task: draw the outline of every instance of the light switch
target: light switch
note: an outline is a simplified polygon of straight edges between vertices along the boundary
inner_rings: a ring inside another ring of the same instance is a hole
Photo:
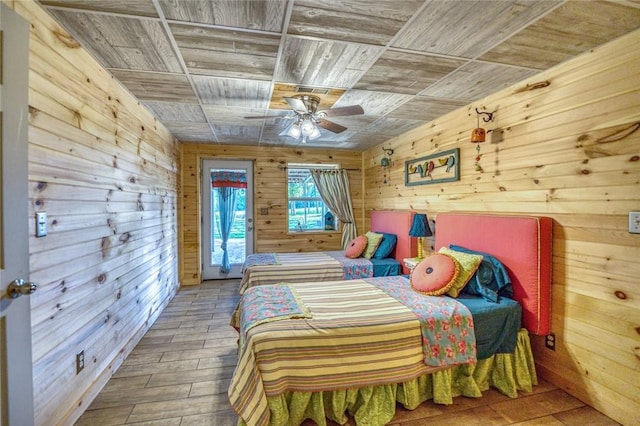
[[[640,212],[629,212],[629,233],[640,234]]]
[[[47,217],[46,212],[36,212],[36,237],[39,237],[37,238],[43,237],[47,235]]]

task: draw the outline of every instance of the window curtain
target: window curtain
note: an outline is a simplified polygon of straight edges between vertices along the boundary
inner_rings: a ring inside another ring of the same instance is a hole
[[[227,244],[235,217],[236,207],[237,191],[243,188],[247,188],[246,173],[226,171],[213,171],[211,175],[212,188],[214,188],[217,196],[217,208],[219,215],[221,239],[221,248],[223,252],[222,261],[220,272],[223,274],[228,274],[230,270],[230,264]]]
[[[342,240],[342,248],[346,249],[348,243],[356,237],[357,233],[350,194],[347,170],[342,169],[338,170],[316,169],[311,169],[310,173],[313,179],[323,201],[327,206],[338,218],[343,223]]]

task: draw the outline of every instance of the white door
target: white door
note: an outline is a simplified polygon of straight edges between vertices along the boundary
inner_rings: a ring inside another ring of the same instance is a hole
[[[253,215],[253,162],[249,161],[221,160],[205,159],[202,163],[202,242],[203,280],[231,278],[240,278],[242,265],[247,255],[253,253],[253,232],[254,228]],[[227,257],[229,268],[225,270],[225,257]]]
[[[30,310],[30,298],[25,295],[13,298],[9,295],[34,290],[28,283],[28,200],[27,145],[28,117],[28,58],[29,24],[18,15],[2,3],[0,7],[0,29],[2,33],[2,69],[0,73],[0,106],[2,128],[0,174],[1,178],[0,247],[0,425],[32,426],[34,422]],[[25,280],[25,285],[15,286],[19,280]],[[7,290],[13,281],[15,292]]]

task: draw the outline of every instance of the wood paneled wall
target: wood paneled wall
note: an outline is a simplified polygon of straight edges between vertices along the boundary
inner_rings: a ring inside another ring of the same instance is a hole
[[[2,0],[31,22],[29,159],[30,229],[33,236],[35,211],[48,212],[49,236],[30,240],[31,279],[41,286],[31,297],[36,424],[72,424],[175,293],[178,283],[178,244],[180,249],[180,274],[185,284],[200,283],[199,166],[202,157],[254,160],[255,212],[267,207],[269,215],[256,215],[256,252],[339,249],[340,234],[288,234],[286,228],[286,173],[278,167],[290,162],[339,162],[342,167],[364,169],[350,174],[358,231],[366,230],[371,209],[412,209],[429,213],[431,217],[444,210],[548,215],[554,218],[553,331],[558,339],[555,352],[545,348],[542,339],[532,341],[540,374],[624,425],[638,423],[640,410],[640,310],[637,278],[640,274],[640,236],[627,234],[627,212],[640,210],[640,131],[632,132],[640,118],[640,30],[531,79],[529,83],[549,80],[550,86],[529,91],[524,84],[509,88],[383,144],[395,150],[390,168],[383,172],[379,167],[382,151],[379,146],[364,153],[288,148],[186,144],[180,149],[169,133],[66,34],[35,2]],[[408,187],[404,186],[404,161],[459,146],[462,176],[458,182]],[[481,146],[483,172],[474,171],[475,147],[468,142],[478,106],[497,111],[495,121],[486,125],[490,139]],[[76,376],[75,354],[85,350],[86,368]],[[178,239],[176,202],[180,204],[180,235]],[[183,192],[178,200],[178,181]]]
[[[38,291],[31,296],[35,413],[36,425],[72,424],[128,354],[173,296],[178,286],[177,237],[177,191],[179,154],[178,143],[156,120],[33,1],[6,2],[31,23],[29,91],[30,119],[29,133],[30,261],[31,279],[39,285]],[[47,211],[49,234],[43,238],[34,238],[35,211]],[[76,354],[84,349],[85,369],[76,375]]]
[[[515,86],[511,87],[383,144],[395,150],[388,184],[383,184],[383,173],[378,166],[383,153],[379,145],[365,152],[365,214],[373,209],[416,209],[433,217],[443,211],[469,211],[545,215],[554,218],[552,306],[552,330],[558,340],[555,351],[545,348],[542,337],[533,341],[539,374],[622,424],[640,424],[640,285],[640,235],[627,233],[628,212],[640,210],[640,51],[640,30]],[[460,180],[456,182],[411,186],[404,186],[404,161],[456,147],[460,148]],[[475,146],[469,142],[472,128],[476,127],[475,107],[496,111],[495,120],[483,126],[490,131],[481,147],[482,172],[474,170]],[[526,83],[531,84],[549,80],[549,87],[527,90]]]
[[[285,252],[331,250],[341,250],[341,236],[340,232],[330,233],[287,233],[287,173],[285,168],[288,162],[299,163],[333,163],[349,169],[357,169],[348,173],[357,230],[363,233],[362,166],[362,157],[361,153],[336,150],[288,148],[278,147],[239,146],[184,143],[181,148],[182,169],[180,217],[180,246],[181,284],[199,284],[201,280],[201,261],[200,178],[201,160],[205,158],[249,160],[254,162],[254,196],[255,252]],[[262,208],[268,209],[268,215],[259,215]]]

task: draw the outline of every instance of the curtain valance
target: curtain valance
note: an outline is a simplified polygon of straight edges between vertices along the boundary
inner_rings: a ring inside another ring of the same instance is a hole
[[[211,180],[213,188],[247,188],[246,173],[244,172],[222,171],[215,171],[211,173]]]

